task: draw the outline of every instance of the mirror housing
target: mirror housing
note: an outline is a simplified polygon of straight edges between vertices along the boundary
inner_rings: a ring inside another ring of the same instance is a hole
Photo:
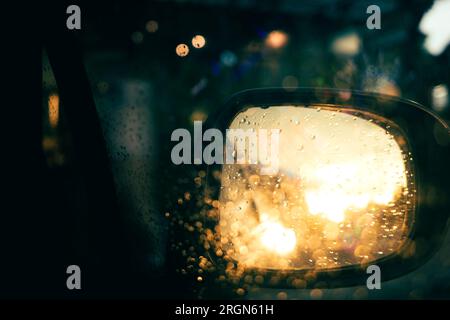
[[[243,91],[233,96],[224,107],[208,119],[207,127],[226,132],[235,116],[253,107],[264,108],[279,106],[301,106],[305,108],[322,108],[339,112],[350,112],[358,118],[368,114],[374,117],[378,117],[387,123],[391,123],[398,127],[406,139],[409,152],[413,159],[411,170],[414,174],[415,203],[411,228],[408,233],[403,246],[393,253],[367,263],[331,268],[316,269],[312,268],[294,269],[283,269],[246,267],[241,270],[239,277],[264,275],[260,286],[298,288],[294,279],[301,279],[302,288],[324,287],[331,288],[365,284],[367,277],[366,268],[370,265],[375,264],[380,267],[383,281],[396,278],[414,270],[427,261],[439,247],[445,234],[450,211],[450,172],[449,127],[443,120],[421,105],[412,101],[389,96],[346,90],[314,88],[299,88],[289,91],[277,89],[258,89]],[[223,170],[223,165],[210,165],[208,168],[206,193],[213,199],[220,199],[221,181],[213,177],[215,172]],[[226,266],[223,257],[214,257],[217,266]],[[220,224],[220,213],[215,223]],[[232,263],[239,264],[231,258]]]

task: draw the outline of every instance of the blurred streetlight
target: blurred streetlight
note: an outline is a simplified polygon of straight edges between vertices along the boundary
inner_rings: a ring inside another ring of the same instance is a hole
[[[198,49],[204,47],[206,43],[206,42],[205,38],[201,35],[197,35],[192,38],[192,43],[193,47]]]
[[[265,44],[269,47],[274,49],[278,49],[283,47],[287,44],[288,40],[288,36],[285,32],[278,30],[274,30],[268,34],[265,40]]]
[[[181,43],[183,44],[178,44],[176,48],[176,53],[178,56],[183,57],[187,56],[189,53],[189,47],[185,44]]]

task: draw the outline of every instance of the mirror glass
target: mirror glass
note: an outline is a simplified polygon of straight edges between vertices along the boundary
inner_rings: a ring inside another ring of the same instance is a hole
[[[396,125],[370,113],[330,106],[306,106],[292,106],[250,107],[237,114],[229,125],[229,129],[243,129],[232,149],[227,149],[238,163],[223,164],[219,205],[219,220],[220,246],[228,258],[245,267],[282,270],[321,269],[339,268],[359,264],[369,263],[399,251],[405,243],[413,225],[415,198],[415,186],[412,165],[413,158],[408,149],[407,140]],[[239,152],[235,152],[239,142],[244,143],[248,162],[238,161]],[[253,150],[258,157],[251,161],[251,155]]]

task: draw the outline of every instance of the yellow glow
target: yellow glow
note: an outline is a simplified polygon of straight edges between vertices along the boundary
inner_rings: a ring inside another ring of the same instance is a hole
[[[196,110],[191,114],[190,119],[192,122],[197,121],[205,121],[207,118],[207,114],[205,112],[198,110]]]
[[[189,48],[186,44],[180,43],[182,44],[177,45],[176,49],[176,53],[178,56],[183,57],[187,56],[189,53]]]
[[[342,55],[354,56],[358,53],[360,49],[361,43],[360,37],[355,33],[350,33],[348,34],[342,35],[336,38],[332,43],[332,50],[335,54]]]
[[[375,86],[374,91],[382,94],[394,96],[400,96],[401,94],[399,87],[391,80],[386,79],[382,77],[380,77],[377,81],[376,88]]]
[[[49,96],[48,103],[48,114],[50,126],[55,129],[57,125],[59,120],[59,97],[57,94],[53,94]]]
[[[376,122],[381,119],[356,117],[352,110],[341,112],[327,109],[282,106],[266,108],[251,107],[236,116],[229,127],[245,129],[281,129],[278,157],[279,173],[271,176],[260,174],[259,165],[223,165],[221,181],[222,188],[219,201],[221,242],[223,248],[233,259],[246,266],[281,269],[332,268],[372,261],[394,252],[404,244],[409,229],[414,203],[414,183],[410,174],[410,158],[404,145],[400,147],[395,138],[398,132],[394,130],[395,125],[389,124],[389,132]]]
[[[280,255],[284,255],[293,251],[295,247],[296,243],[296,237],[295,232],[291,229],[286,228],[281,224],[277,222],[270,221],[266,214],[261,217],[263,221],[258,227],[258,232],[260,232],[260,240],[264,247]]]
[[[400,186],[405,186],[406,180],[403,174],[398,177],[394,171],[388,176],[367,172],[369,159],[350,160],[346,163],[342,164],[332,164],[321,167],[316,170],[314,179],[316,187],[308,188],[305,192],[305,199],[311,214],[322,214],[328,219],[335,222],[342,222],[345,218],[345,212],[349,209],[364,209],[371,203],[386,205],[393,200],[395,194]],[[401,153],[398,153],[396,158],[401,162]],[[392,170],[400,170],[402,169],[393,167]],[[354,177],[363,177],[363,179],[357,179]]]
[[[267,46],[276,49],[280,48],[286,45],[288,40],[288,37],[286,33],[282,31],[276,30],[271,32],[267,35],[265,42]]]
[[[206,42],[205,38],[201,35],[197,35],[192,38],[192,43],[193,47],[198,49],[204,47],[206,43]]]

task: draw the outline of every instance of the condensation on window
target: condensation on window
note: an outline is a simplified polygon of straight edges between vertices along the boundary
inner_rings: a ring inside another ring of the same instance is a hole
[[[157,138],[157,120],[154,112],[155,98],[153,89],[150,82],[134,78],[101,77],[101,74],[97,74],[93,82],[94,95],[114,178],[118,200],[126,222],[132,226],[136,237],[141,239],[138,255],[147,269],[159,269],[165,264],[165,243],[167,238],[164,217],[159,211],[158,202],[157,166],[158,147]]]

